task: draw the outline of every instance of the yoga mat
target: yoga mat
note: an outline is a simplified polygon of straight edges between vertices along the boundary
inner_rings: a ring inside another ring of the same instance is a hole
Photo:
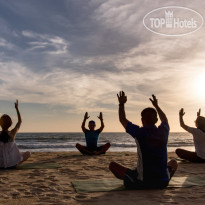
[[[75,181],[71,182],[75,189],[77,193],[82,192],[101,192],[118,191],[125,190],[125,188],[122,180],[114,179],[104,179],[100,180],[95,180],[79,181]]]
[[[176,159],[177,163],[180,164],[205,164],[205,163],[199,162],[191,162],[186,160],[180,159]]]
[[[194,163],[180,158],[176,158],[178,159],[175,159],[179,165],[179,163],[182,164],[187,164]]]
[[[61,168],[61,166],[59,164],[55,163],[31,163],[27,164],[22,164],[17,166],[16,169],[21,169],[19,170],[24,169],[52,169]]]
[[[77,193],[84,192],[104,192],[117,191],[121,191],[126,190],[124,186],[123,187],[123,182],[122,180],[114,179],[103,179],[101,180],[95,180],[79,181],[75,181],[71,182],[75,189]],[[182,187],[201,186],[205,186],[205,177],[201,177],[196,176],[192,177],[173,177],[170,182],[168,188],[178,188]]]

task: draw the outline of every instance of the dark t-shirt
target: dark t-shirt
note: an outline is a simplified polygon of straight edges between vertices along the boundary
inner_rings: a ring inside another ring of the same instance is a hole
[[[167,146],[169,131],[169,126],[167,122],[162,122],[160,126],[158,127],[154,126],[150,126],[140,127],[131,123],[132,122],[128,122],[126,129],[126,132],[130,134],[135,140],[137,145],[138,153],[138,160],[137,167],[138,175],[138,179],[145,182],[149,182],[151,181],[156,182],[169,181],[169,175],[167,169]]]

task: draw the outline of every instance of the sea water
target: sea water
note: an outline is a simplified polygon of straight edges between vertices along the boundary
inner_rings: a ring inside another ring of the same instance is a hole
[[[15,140],[20,150],[21,151],[42,152],[46,152],[77,151],[74,144],[79,143],[85,146],[85,138],[83,133],[18,133]],[[110,142],[111,144],[109,151],[117,152],[126,151],[136,152],[136,145],[135,141],[129,134],[125,133],[115,133],[117,132],[105,133],[105,132],[100,134],[98,145],[102,145],[106,143],[106,142]],[[184,132],[171,132],[169,136],[168,145],[168,151],[173,151],[177,148],[185,148],[191,151],[195,151],[194,150],[193,138],[191,134]]]

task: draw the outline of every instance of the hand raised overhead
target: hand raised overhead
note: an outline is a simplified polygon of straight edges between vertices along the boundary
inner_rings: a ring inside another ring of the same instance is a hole
[[[120,91],[118,96],[118,94],[117,93],[118,100],[120,104],[125,104],[127,101],[127,95],[126,97],[124,91]]]
[[[18,109],[18,100],[15,100],[17,101],[13,104],[15,104],[15,108]]]
[[[103,120],[103,116],[101,111],[99,115],[100,116],[96,116],[101,120]]]
[[[197,113],[197,117],[199,117],[201,113],[201,107]]]
[[[152,98],[154,99],[149,98],[149,99],[152,103],[154,107],[157,107],[158,105],[158,101],[155,95],[152,95]]]
[[[84,119],[86,120],[91,116],[88,116],[88,112],[86,112],[84,116]]]
[[[182,118],[183,115],[185,115],[184,109],[182,107],[179,112],[179,114]]]

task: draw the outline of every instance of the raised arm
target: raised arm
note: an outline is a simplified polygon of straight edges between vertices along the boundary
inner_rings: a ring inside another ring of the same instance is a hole
[[[16,134],[18,131],[22,123],[22,120],[20,112],[18,106],[18,100],[16,100],[15,104],[15,108],[17,113],[18,121],[14,129],[11,130],[11,134],[10,135],[14,138],[15,138]]]
[[[17,121],[16,127],[18,127],[18,130],[20,128],[22,121],[21,115],[18,107],[18,100],[16,100],[15,104],[15,108],[17,113],[18,119],[18,123]]]
[[[126,97],[124,91],[120,91],[118,96],[118,93],[117,95],[119,103],[119,119],[124,128],[126,129],[128,121],[126,118],[125,109],[124,105],[127,101],[127,95]]]
[[[101,123],[101,127],[99,128],[99,132],[102,132],[103,128],[104,130],[104,125],[102,112],[101,111],[98,117],[100,119]]]
[[[90,116],[89,117],[87,111],[84,116],[84,120],[83,120],[81,128],[82,128],[82,129],[84,133],[87,129],[86,130],[85,125],[86,121]]]
[[[152,98],[154,99],[149,98],[153,105],[157,111],[158,114],[161,121],[162,122],[168,122],[168,120],[165,114],[161,109],[158,104],[158,100],[157,100],[155,95],[152,95]]]
[[[199,117],[201,113],[201,107],[197,113],[197,117]]]
[[[185,125],[183,118],[183,117],[185,113],[183,108],[181,108],[179,112],[179,116],[180,126],[187,131],[188,131],[188,127],[189,126]]]

